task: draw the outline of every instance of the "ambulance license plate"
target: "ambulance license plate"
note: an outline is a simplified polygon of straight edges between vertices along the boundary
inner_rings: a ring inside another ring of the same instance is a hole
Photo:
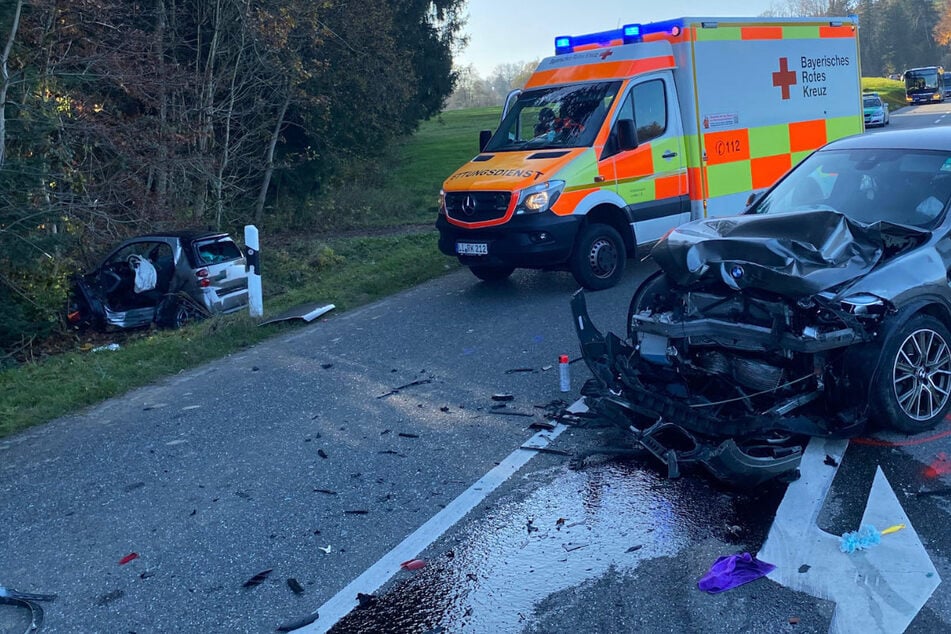
[[[478,243],[456,242],[456,251],[458,255],[488,255],[488,247],[487,243]]]

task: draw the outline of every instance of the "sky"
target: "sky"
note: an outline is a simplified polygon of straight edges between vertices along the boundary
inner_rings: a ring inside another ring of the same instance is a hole
[[[554,37],[561,35],[575,35],[613,29],[631,23],[644,23],[686,17],[758,16],[780,2],[774,0],[634,0],[468,0],[468,18],[466,30],[470,42],[457,58],[458,66],[474,65],[479,75],[484,78],[490,77],[496,66],[505,63],[527,62],[554,54]]]

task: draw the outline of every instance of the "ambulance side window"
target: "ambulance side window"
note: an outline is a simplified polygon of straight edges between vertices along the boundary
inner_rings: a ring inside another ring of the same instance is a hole
[[[617,121],[632,119],[635,123],[638,145],[642,145],[664,134],[667,126],[667,109],[664,82],[658,79],[649,81],[635,86],[627,95],[618,112]],[[610,137],[603,154],[602,159],[618,153],[616,130],[616,123],[615,128]]]
[[[667,126],[667,109],[664,82],[660,80],[652,80],[635,86],[632,91],[634,102],[634,117],[637,133],[638,144],[644,144],[664,134]]]

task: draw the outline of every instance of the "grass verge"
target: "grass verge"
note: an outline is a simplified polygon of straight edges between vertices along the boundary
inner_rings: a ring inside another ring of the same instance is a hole
[[[893,111],[906,105],[904,82],[883,78],[867,77],[863,77],[861,81],[863,92],[877,92],[885,102],[889,104],[889,109]]]
[[[119,351],[85,352],[77,350],[0,372],[0,437],[7,436],[206,362],[240,350],[294,326],[276,325],[261,327],[243,313],[239,315],[218,316],[177,331],[143,331],[118,334],[122,341]],[[353,237],[317,241],[304,237],[288,240],[281,247],[262,250],[266,314],[273,315],[295,305],[314,300],[336,304],[338,312],[350,309],[437,277],[459,266],[436,249],[437,235],[434,229],[419,233],[369,237]]]

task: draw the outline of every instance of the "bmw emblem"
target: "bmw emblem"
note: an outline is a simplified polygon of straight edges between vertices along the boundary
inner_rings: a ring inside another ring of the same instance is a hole
[[[744,276],[745,272],[742,266],[738,265],[734,265],[730,270],[730,274],[732,278],[736,280],[740,280]]]

